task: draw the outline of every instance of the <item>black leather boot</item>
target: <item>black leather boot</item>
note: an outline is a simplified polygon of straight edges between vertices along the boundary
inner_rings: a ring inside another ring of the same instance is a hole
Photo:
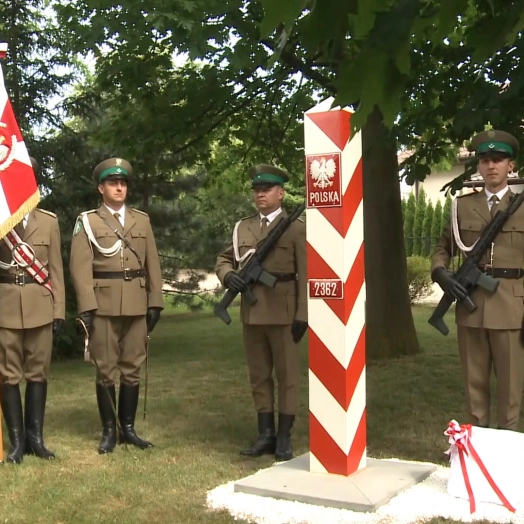
[[[116,429],[116,419],[115,415],[116,409],[116,397],[114,384],[110,386],[106,386],[96,382],[96,388],[97,404],[103,429],[102,436],[98,449],[98,453],[101,454],[111,453],[114,449],[116,445],[117,436]]]
[[[286,461],[292,459],[293,455],[291,441],[291,430],[293,426],[295,415],[279,414],[278,432],[276,438],[276,446],[275,457],[277,461]]]
[[[9,463],[15,463],[19,464],[23,461],[23,457],[25,449],[25,442],[23,416],[22,403],[19,385],[2,384],[1,389],[1,404],[2,410],[8,431],[10,444],[10,451],[6,460]]]
[[[274,412],[266,412],[264,413],[258,413],[258,425],[259,435],[255,443],[249,448],[241,451],[240,454],[244,456],[259,457],[264,454],[271,454],[275,453],[276,440],[275,437],[275,429]]]
[[[43,435],[44,416],[45,412],[47,392],[47,381],[41,382],[27,382],[25,396],[25,410],[26,454],[33,454],[41,458],[50,460],[55,458],[55,454],[46,448],[44,444]]]
[[[141,449],[145,449],[153,447],[152,443],[138,437],[135,431],[134,426],[135,417],[138,404],[139,392],[139,385],[131,386],[120,383],[118,413],[119,419],[122,429],[122,434],[120,434],[120,443],[126,443],[131,444]]]

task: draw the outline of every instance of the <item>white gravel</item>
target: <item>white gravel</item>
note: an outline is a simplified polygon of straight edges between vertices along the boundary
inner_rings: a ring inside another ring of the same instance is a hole
[[[499,523],[524,524],[524,493],[521,501],[516,504],[517,512],[513,514],[501,505],[477,502],[476,514],[470,515],[469,501],[452,497],[447,494],[447,483],[450,471],[448,467],[437,466],[436,471],[424,481],[401,493],[382,506],[374,513],[363,513],[257,496],[233,492],[234,480],[207,492],[207,507],[212,510],[226,510],[236,519],[243,519],[248,522],[262,524],[412,524],[424,521],[433,517],[443,517],[466,522],[472,522],[483,519]]]

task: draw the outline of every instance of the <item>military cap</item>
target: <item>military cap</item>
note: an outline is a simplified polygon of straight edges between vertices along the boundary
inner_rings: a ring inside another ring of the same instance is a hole
[[[132,175],[132,168],[129,162],[121,158],[110,158],[98,164],[94,170],[93,175],[94,179],[97,184],[104,182],[107,178],[122,178],[127,180]]]
[[[278,185],[283,186],[289,179],[289,175],[284,171],[274,166],[267,164],[259,164],[252,167],[249,171],[249,176],[252,180],[252,187],[261,186],[271,186]]]
[[[476,156],[478,157],[486,153],[494,152],[507,154],[511,158],[517,158],[519,151],[519,144],[517,139],[512,135],[504,131],[491,129],[479,133],[473,137],[469,149],[475,152]]]
[[[38,170],[38,163],[35,158],[30,156],[29,158],[33,169],[35,173],[36,174]]]

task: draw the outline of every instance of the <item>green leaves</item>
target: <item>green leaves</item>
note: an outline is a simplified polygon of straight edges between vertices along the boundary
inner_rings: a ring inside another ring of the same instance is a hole
[[[301,13],[308,2],[305,0],[261,0],[265,13],[264,17],[259,26],[262,38],[267,38],[282,22],[288,32],[289,31],[296,19]]]

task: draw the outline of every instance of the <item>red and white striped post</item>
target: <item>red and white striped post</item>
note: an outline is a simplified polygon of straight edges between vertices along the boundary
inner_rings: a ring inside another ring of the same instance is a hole
[[[309,352],[310,471],[348,476],[366,466],[366,394],[365,371],[365,293],[362,171],[362,145],[360,132],[350,139],[350,120],[352,112],[348,109],[330,109],[332,99],[328,99],[306,112],[304,117],[307,201],[306,215],[307,241]]]

